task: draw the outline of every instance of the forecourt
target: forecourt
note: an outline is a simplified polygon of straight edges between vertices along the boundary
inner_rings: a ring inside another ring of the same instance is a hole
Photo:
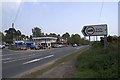
[[[83,45],[85,46],[73,47],[60,48],[52,49],[43,50],[23,51],[14,51],[6,49],[3,49],[2,54],[2,55],[0,55],[1,56],[2,56],[2,77],[5,78],[14,78],[20,74],[25,73],[23,72],[28,72],[30,70],[45,64],[60,58],[64,56],[68,55],[74,52],[78,51],[78,50],[88,46],[89,45]]]

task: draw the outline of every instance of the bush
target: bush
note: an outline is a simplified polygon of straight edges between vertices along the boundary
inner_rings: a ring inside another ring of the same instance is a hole
[[[13,50],[21,50],[19,48],[15,47],[8,47],[8,49]]]
[[[6,43],[13,43],[13,40],[9,39],[8,40],[7,38]]]
[[[95,78],[118,78],[118,45],[116,44],[109,43],[109,45],[107,45],[107,49],[105,50],[99,45],[98,44],[100,44],[99,42],[96,44],[98,45],[93,45],[93,46],[91,50],[84,53],[79,56],[76,63],[75,63],[77,70],[77,72],[73,73],[72,76],[74,78],[92,78],[90,77]]]

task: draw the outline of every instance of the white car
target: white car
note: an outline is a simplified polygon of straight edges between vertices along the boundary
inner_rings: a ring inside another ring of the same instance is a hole
[[[0,49],[1,49],[5,48],[5,45],[0,45]]]
[[[73,44],[73,47],[77,47],[77,44]]]

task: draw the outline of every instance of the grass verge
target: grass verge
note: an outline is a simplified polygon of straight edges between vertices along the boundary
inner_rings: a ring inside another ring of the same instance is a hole
[[[20,77],[21,78],[35,78],[39,76],[45,72],[51,69],[61,63],[65,61],[67,61],[73,58],[74,56],[87,49],[89,47],[85,47],[87,48],[84,48],[80,50],[78,50],[78,51],[71,54],[67,56],[64,56],[64,57],[57,60],[52,64],[45,67],[34,72],[32,72],[28,74],[26,74]]]
[[[77,60],[75,64],[77,69],[76,72],[72,73],[71,78],[118,78],[118,45],[114,43],[110,43],[107,45],[107,49],[105,50],[97,44],[95,47],[95,44],[93,48],[92,46],[92,48],[89,52],[85,52],[80,55]]]
[[[21,50],[19,48],[15,47],[8,47],[8,49],[13,50]]]

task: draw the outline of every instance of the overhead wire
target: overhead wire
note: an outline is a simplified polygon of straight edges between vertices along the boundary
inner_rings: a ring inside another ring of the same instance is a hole
[[[104,0],[102,2],[102,3],[99,16],[97,22],[98,24],[100,21],[101,17],[103,8],[104,2]],[[96,37],[96,42],[97,40],[97,35]]]
[[[104,0],[102,2],[102,3],[99,16],[98,19],[98,24],[101,18],[103,8],[104,2]]]
[[[14,23],[15,23],[17,19],[20,12],[20,8],[21,8],[23,2],[21,1],[16,14],[15,18],[13,22]]]

